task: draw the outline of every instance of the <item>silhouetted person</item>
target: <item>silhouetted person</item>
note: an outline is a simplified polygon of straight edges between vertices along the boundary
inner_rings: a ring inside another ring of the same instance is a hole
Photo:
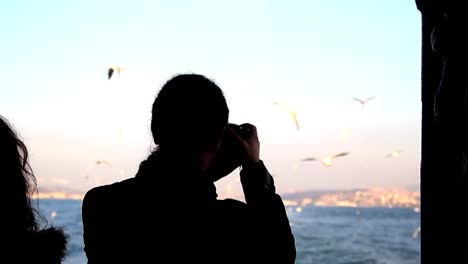
[[[275,192],[273,180],[259,157],[259,143],[255,126],[247,124],[240,126],[228,124],[229,111],[222,90],[214,83],[202,75],[187,74],[173,77],[160,90],[153,104],[151,129],[157,148],[141,165],[135,177],[114,184],[94,188],[87,193],[83,202],[83,221],[85,250],[89,263],[294,263],[296,254],[294,239],[282,200]],[[232,172],[240,164],[242,168],[240,175],[246,203],[232,199],[218,200],[214,182]]]
[[[2,187],[0,193],[0,198],[2,205],[2,217],[1,221],[2,225],[1,244],[2,252],[0,255],[0,263],[61,263],[65,255],[67,242],[66,237],[62,230],[57,228],[41,228],[41,224],[38,220],[39,215],[31,204],[31,197],[36,189],[36,181],[31,168],[28,162],[28,154],[26,146],[19,138],[12,128],[4,118],[0,115],[0,179],[2,182]]]

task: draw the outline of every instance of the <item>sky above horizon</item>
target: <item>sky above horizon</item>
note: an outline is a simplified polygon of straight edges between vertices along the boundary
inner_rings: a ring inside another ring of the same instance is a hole
[[[0,2],[0,113],[11,122],[25,141],[31,154],[31,163],[40,187],[52,186],[68,189],[86,190],[94,186],[132,177],[153,146],[150,133],[151,105],[160,86],[174,74],[190,72],[203,74],[212,79],[224,90],[231,112],[230,121],[236,123],[250,122],[257,126],[261,144],[261,157],[275,178],[280,193],[310,189],[340,189],[414,185],[419,183],[421,106],[420,95],[420,16],[413,1],[279,1],[93,1],[19,1]],[[322,157],[340,152],[350,152],[348,156],[337,158],[332,167],[325,167],[319,162],[300,162],[306,156]],[[239,193],[238,172],[217,183],[220,193]],[[298,132],[288,113],[271,102],[286,103],[295,109],[300,126]],[[111,64],[126,67],[119,75],[107,80],[107,69]],[[363,97],[376,96],[368,104],[362,106],[351,97]],[[384,158],[395,149],[403,149],[399,158]],[[108,160],[112,165],[92,166],[96,160]],[[340,137],[347,132],[346,142]]]

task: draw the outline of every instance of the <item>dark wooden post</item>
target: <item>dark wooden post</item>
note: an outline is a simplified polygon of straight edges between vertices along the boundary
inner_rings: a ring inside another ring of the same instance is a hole
[[[422,104],[421,181],[421,255],[422,263],[467,263],[466,254],[467,233],[466,202],[466,173],[467,158],[466,138],[468,138],[465,127],[468,123],[468,117],[466,113],[466,88],[461,84],[448,86],[448,59],[449,45],[448,15],[447,2],[439,1],[415,0],[422,16],[422,70],[421,74]]]

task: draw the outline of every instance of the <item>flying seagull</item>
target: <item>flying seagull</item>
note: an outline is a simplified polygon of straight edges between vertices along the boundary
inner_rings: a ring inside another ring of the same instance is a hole
[[[415,229],[412,235],[412,238],[415,239],[420,235],[421,231],[421,227],[419,227]]]
[[[277,102],[273,102],[272,104],[274,105],[278,105],[279,106],[284,110],[289,113],[289,114],[293,120],[295,124],[297,132],[298,130],[299,132],[299,123],[297,117],[297,115],[294,109],[290,106],[286,104]]]
[[[390,153],[389,153],[384,157],[389,158],[395,157],[395,158],[400,156],[400,154],[404,151],[400,149],[399,150],[395,150]]]
[[[97,165],[106,165],[110,167],[112,167],[112,165],[109,161],[105,160],[96,160],[95,163]]]
[[[82,176],[85,180],[89,180],[89,173],[96,168],[96,166],[106,165],[107,166],[110,168],[112,168],[112,163],[106,160],[96,160],[92,162],[88,165],[86,172],[83,173]]]
[[[332,165],[335,158],[345,156],[351,154],[348,152],[342,152],[333,155],[322,158],[309,157],[302,159],[303,163],[305,161],[319,161],[324,165],[327,167],[329,167]]]
[[[111,79],[115,71],[116,73],[117,71],[117,75],[120,76],[120,73],[123,69],[124,71],[124,68],[120,66],[110,66],[108,69],[108,79]]]
[[[354,97],[352,99],[358,102],[363,106],[369,102],[370,101],[375,99],[375,96],[370,96],[372,97],[369,97],[362,99]]]
[[[347,128],[341,131],[340,132],[340,138],[342,143],[347,143],[348,140],[351,132],[351,129]]]

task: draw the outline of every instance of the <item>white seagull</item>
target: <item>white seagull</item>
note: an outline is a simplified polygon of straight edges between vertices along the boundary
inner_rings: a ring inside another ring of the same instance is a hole
[[[280,106],[284,110],[290,115],[294,122],[296,127],[296,130],[299,131],[299,124],[296,112],[292,107],[284,103],[276,102],[274,102],[271,104]]]
[[[400,156],[403,151],[404,150],[398,149],[400,150],[395,150],[390,153],[386,154],[385,157],[388,158],[395,158]]]
[[[358,102],[363,106],[369,102],[370,101],[375,99],[375,96],[371,96],[371,97],[364,98],[364,99],[353,97],[352,99]]]
[[[117,71],[117,75],[120,76],[120,72],[126,68],[120,66],[114,65],[115,66],[110,66],[108,69],[108,79],[110,80],[112,77],[115,71],[116,73]]]
[[[335,158],[345,156],[351,154],[348,152],[343,152],[328,156],[327,156],[323,158],[307,157],[301,160],[304,162],[307,161],[319,161],[324,165],[327,167],[333,166],[332,165]]]
[[[96,160],[95,163],[97,165],[106,165],[110,167],[112,167],[112,165],[109,161],[105,160]]]

